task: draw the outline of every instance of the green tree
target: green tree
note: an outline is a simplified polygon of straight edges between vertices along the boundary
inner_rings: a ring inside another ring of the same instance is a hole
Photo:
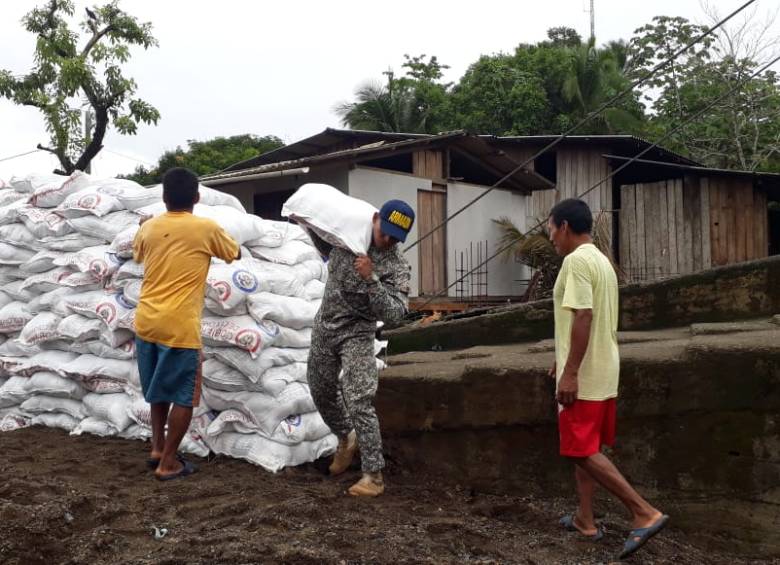
[[[531,70],[519,68],[514,57],[501,54],[482,57],[468,69],[453,91],[453,106],[457,110],[453,120],[457,128],[462,128],[482,134],[505,135],[523,135],[541,132],[547,130],[552,112],[544,83],[540,76]]]
[[[582,43],[582,39],[578,32],[575,29],[564,26],[557,27],[554,27],[547,30],[548,42],[542,43],[557,47],[577,47]]]
[[[629,86],[629,82],[623,74],[618,59],[619,55],[614,46],[600,49],[595,46],[595,42],[592,40],[587,43],[568,49],[570,68],[562,84],[562,94],[565,101],[570,105],[569,114],[576,122],[598,109]],[[635,97],[627,95],[592,118],[586,126],[589,132],[627,133],[638,132],[641,127],[640,119],[643,112]]]
[[[735,32],[723,28],[699,46],[661,71],[649,84],[660,92],[649,100],[653,106],[648,134],[657,138],[679,125],[680,121],[712,104],[717,99],[726,96],[703,115],[670,138],[664,144],[709,166],[750,170],[780,170],[780,79],[775,72],[766,72],[761,76],[747,80],[761,65],[749,56],[760,52],[760,45],[751,44],[746,51],[740,44],[747,40],[746,28],[751,22],[746,22]],[[682,18],[656,17],[651,24],[639,29],[629,45],[629,68],[634,75],[645,72],[666,56],[687,43],[705,29]],[[745,84],[727,96],[728,92],[746,80]]]
[[[228,137],[219,137],[206,141],[189,140],[187,150],[178,147],[174,150],[166,151],[159,159],[157,166],[149,169],[139,165],[134,172],[124,177],[145,185],[161,183],[162,177],[167,170],[174,167],[185,167],[190,169],[200,176],[222,170],[235,163],[249,159],[278,148],[285,144],[276,136],[259,136],[248,134]]]
[[[534,45],[520,44],[513,55],[501,54],[482,57],[470,67],[453,90],[453,107],[457,109],[455,126],[498,135],[525,135],[563,132],[629,85],[624,74],[620,49],[622,45],[613,43],[604,48],[596,48],[593,42],[583,43],[563,28],[553,28],[548,33],[550,40]],[[641,127],[643,109],[636,96],[627,95],[604,113],[586,123],[577,133],[637,132]]]
[[[358,88],[355,93],[355,101],[339,103],[334,109],[345,126],[355,129],[413,133],[436,133],[444,129],[449,115],[449,101],[448,90],[450,85],[442,82],[443,72],[448,67],[439,63],[435,55],[425,60],[426,54],[414,57],[405,54],[404,75],[397,77],[393,70],[385,71],[386,83],[382,84],[368,82]]]
[[[67,18],[75,13],[71,0],[51,0],[43,7],[34,9],[25,16],[22,22],[26,30],[37,35],[34,68],[21,78],[8,70],[0,70],[0,95],[18,104],[37,108],[42,112],[50,138],[50,146],[38,146],[56,155],[64,173],[85,169],[102,148],[102,143],[110,123],[122,134],[135,134],[140,123],[157,123],[160,113],[148,103],[134,96],[137,88],[135,81],[124,75],[121,66],[130,59],[130,46],[138,45],[145,49],[157,45],[150,23],[141,23],[118,7],[118,0],[88,10],[81,26],[86,36],[80,42],[78,33],[69,27]],[[88,107],[94,114],[94,126],[85,136],[82,127],[82,111]]]

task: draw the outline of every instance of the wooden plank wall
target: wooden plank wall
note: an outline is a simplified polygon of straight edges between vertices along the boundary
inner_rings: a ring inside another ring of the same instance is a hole
[[[707,187],[702,187],[696,178],[687,178],[648,183],[621,186],[621,207],[619,215],[621,266],[632,281],[650,280],[680,274],[688,274],[708,268],[711,264],[709,252],[710,246],[709,211]]]
[[[445,173],[445,153],[441,150],[421,150],[413,152],[412,159],[413,171],[413,175],[424,178],[433,179],[444,179],[448,176]]]
[[[557,164],[556,189],[533,192],[531,199],[532,218],[546,218],[550,210],[558,201],[568,198],[577,198],[582,193],[607,176],[611,171],[609,163],[602,156],[605,148],[561,147],[557,150],[556,160]],[[586,195],[584,199],[590,207],[595,217],[601,210],[612,210],[612,183],[611,179]]]
[[[419,266],[419,296],[433,295],[446,288],[446,233],[447,227],[440,229],[420,243],[418,256]],[[418,234],[428,233],[446,219],[446,192],[418,190],[417,214]]]
[[[711,257],[713,265],[724,265],[767,257],[769,252],[767,201],[766,194],[754,188],[752,179],[719,176],[702,179],[702,184],[708,186],[709,198],[708,206],[710,219],[709,224],[711,236]]]

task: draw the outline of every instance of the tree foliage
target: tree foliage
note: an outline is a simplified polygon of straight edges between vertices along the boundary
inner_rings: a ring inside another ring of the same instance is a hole
[[[625,44],[617,42],[598,49],[593,42],[585,44],[572,28],[559,27],[548,30],[548,40],[535,44],[520,44],[513,54],[484,55],[472,64],[457,83],[444,83],[442,71],[447,68],[435,58],[405,56],[405,74],[399,78],[391,71],[385,72],[387,84],[367,84],[358,89],[355,100],[338,106],[336,110],[345,125],[357,129],[419,133],[432,133],[460,128],[495,135],[523,135],[559,132],[568,128],[629,84],[622,70],[625,63]],[[582,129],[580,133],[622,132],[639,129],[643,110],[634,95],[629,97],[609,110],[605,117],[594,121]]]
[[[83,40],[70,26],[68,20],[74,13],[73,1],[68,0],[50,0],[42,7],[34,9],[25,16],[22,22],[26,30],[36,35],[35,65],[26,75],[18,76],[7,70],[0,70],[0,95],[18,104],[37,108],[42,112],[50,138],[50,146],[38,146],[56,155],[65,173],[84,169],[102,148],[102,143],[110,123],[122,134],[134,135],[140,123],[157,123],[160,113],[147,102],[134,96],[137,89],[136,81],[125,76],[121,66],[130,59],[130,46],[139,46],[147,49],[158,44],[153,36],[151,23],[141,23],[118,7],[118,0],[87,10],[80,27],[84,34]],[[93,129],[85,137],[82,126],[82,110],[90,107],[96,117]]]
[[[357,129],[380,131],[416,133],[436,133],[444,124],[448,114],[448,89],[450,85],[441,82],[443,71],[449,67],[440,64],[435,56],[431,57],[426,61],[426,54],[414,57],[405,54],[405,61],[401,68],[406,69],[404,74],[398,78],[392,70],[384,71],[385,84],[368,82],[360,86],[355,93],[355,101],[339,103],[335,108],[344,125]]]
[[[748,80],[764,63],[753,58],[762,51],[754,44],[747,45],[746,26],[750,26],[749,21],[734,31],[728,28],[720,30],[658,73],[649,83],[660,93],[648,100],[652,109],[647,131],[650,137],[659,137],[676,126],[687,117],[702,110],[722,97],[727,96],[663,144],[709,166],[750,170],[780,170],[780,77],[772,70]],[[651,24],[637,30],[629,45],[629,69],[634,76],[645,72],[706,29],[681,18],[656,17]],[[733,94],[726,94],[738,86]]]
[[[222,170],[235,163],[249,159],[283,146],[282,140],[275,136],[259,136],[247,134],[228,137],[219,137],[206,141],[189,140],[187,150],[178,147],[174,150],[167,151],[160,157],[156,166],[150,169],[139,165],[133,173],[124,177],[145,185],[156,184],[161,182],[162,177],[167,170],[174,167],[185,167],[200,175],[212,173]]]

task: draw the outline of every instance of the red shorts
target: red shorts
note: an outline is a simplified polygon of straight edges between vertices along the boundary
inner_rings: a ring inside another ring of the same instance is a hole
[[[572,404],[559,412],[560,455],[568,457],[587,457],[599,453],[603,445],[612,446],[615,440],[616,431],[616,398],[599,401],[577,400]]]

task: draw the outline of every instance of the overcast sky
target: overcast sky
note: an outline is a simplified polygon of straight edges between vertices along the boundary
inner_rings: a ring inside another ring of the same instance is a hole
[[[398,70],[405,54],[436,54],[441,62],[450,65],[447,80],[457,80],[480,55],[512,50],[518,43],[540,41],[549,27],[564,25],[577,29],[584,38],[589,34],[588,0],[498,1],[459,2],[396,0],[382,3],[353,0],[265,2],[230,0],[124,0],[122,7],[143,21],[152,21],[160,46],[146,51],[135,49],[126,71],[139,82],[138,94],[160,110],[162,118],[157,126],[142,126],[137,136],[106,135],[105,148],[93,163],[93,173],[102,176],[131,172],[138,163],[153,164],[164,150],[186,145],[187,140],[239,134],[277,135],[289,143],[318,132],[328,126],[341,126],[332,108],[337,102],[350,99],[354,88],[367,79],[382,80],[381,72],[391,66]],[[626,37],[657,15],[678,15],[701,23],[706,19],[699,0],[596,0],[596,33],[599,43]],[[21,17],[42,0],[2,0],[0,7],[0,67],[21,75],[31,67],[35,38],[21,28]],[[0,159],[31,150],[48,139],[38,112],[0,99]],[[55,157],[41,152],[0,163],[0,178],[37,171],[49,171],[57,165]],[[745,0],[717,0],[718,9],[725,15]],[[776,8],[777,0],[758,0],[757,9],[762,15]],[[75,1],[78,16],[96,2]],[[780,22],[775,22],[774,35],[780,35]]]

